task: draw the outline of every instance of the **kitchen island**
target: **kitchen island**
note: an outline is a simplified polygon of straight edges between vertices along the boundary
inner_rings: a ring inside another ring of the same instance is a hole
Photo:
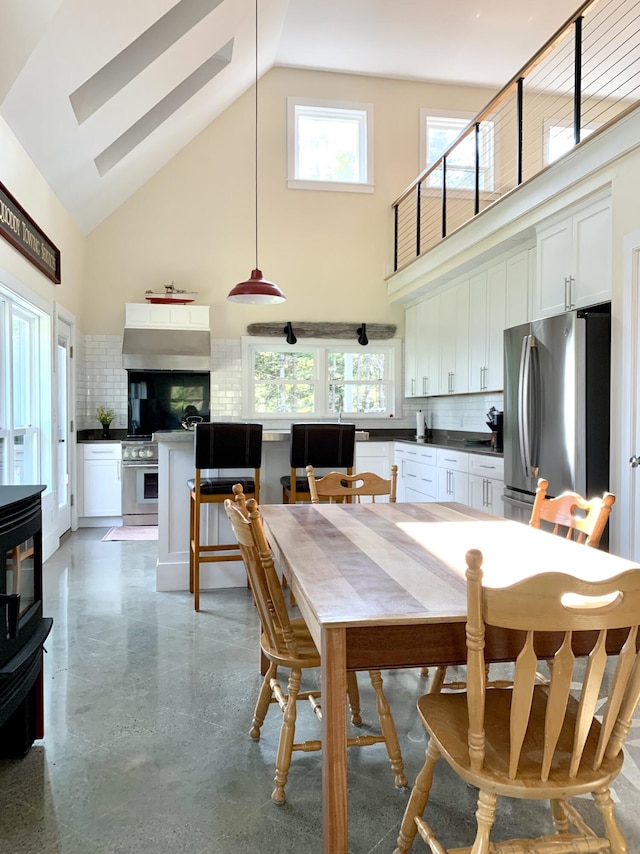
[[[156,431],[154,437],[158,442],[158,553],[156,590],[161,591],[188,590],[189,570],[189,504],[187,480],[194,477],[194,433],[186,430]],[[452,435],[444,431],[436,431],[431,441],[417,443],[408,430],[377,430],[368,432],[356,430],[356,471],[375,471],[385,477],[389,477],[389,467],[393,459],[393,443],[401,443],[406,447],[456,448],[474,456],[483,455],[502,461],[502,455],[490,449],[485,442],[477,444],[483,434],[466,434]],[[280,477],[289,473],[289,427],[282,429],[264,429],[260,504],[280,504],[282,500]],[[246,574],[242,563],[235,561],[222,561],[214,563],[201,563],[201,590],[241,586],[246,586]],[[214,543],[234,541],[232,530],[221,505],[212,504],[203,509],[202,526],[203,541]],[[405,494],[399,480],[398,492],[399,500],[436,500],[436,494],[427,497]],[[224,470],[217,474],[242,477],[247,475],[247,470]],[[503,483],[501,479],[494,481],[501,496]],[[502,515],[502,503],[495,500],[498,515]],[[465,497],[462,503],[477,503]],[[486,489],[483,485],[480,495],[485,496]],[[478,506],[487,509],[483,500]],[[399,466],[400,479],[403,466]]]
[[[156,589],[160,591],[189,590],[189,498],[187,480],[194,477],[194,433],[186,430],[156,431],[154,438],[158,443],[158,553]],[[289,473],[289,442],[290,429],[263,430],[260,504],[282,503],[280,477]],[[201,563],[201,590],[246,586],[246,574],[243,564],[237,561],[222,561],[214,563]],[[202,526],[202,540],[210,543],[234,543],[234,536],[222,505],[211,504],[203,509]],[[213,476],[238,476],[238,480],[247,475],[247,470],[221,470]],[[356,431],[356,441],[366,441],[369,435],[364,431]]]

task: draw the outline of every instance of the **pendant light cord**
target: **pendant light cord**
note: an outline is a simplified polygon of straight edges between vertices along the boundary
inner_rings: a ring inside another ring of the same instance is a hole
[[[255,268],[258,269],[258,0],[255,0]]]

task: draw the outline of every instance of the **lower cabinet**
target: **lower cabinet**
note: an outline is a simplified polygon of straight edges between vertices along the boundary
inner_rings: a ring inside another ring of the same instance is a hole
[[[459,502],[498,516],[503,516],[503,458],[486,454],[475,454],[460,450],[414,445],[398,442],[394,445],[394,460],[398,468],[398,481],[397,500],[411,502],[440,501]]]
[[[120,516],[122,511],[121,443],[105,442],[103,443],[89,443],[81,445],[82,497],[78,507],[78,517],[107,517]]]
[[[494,458],[484,455],[469,454],[469,498],[468,502],[470,506],[479,509],[496,516],[503,516],[503,478],[504,466],[502,458]]]
[[[447,449],[437,449],[437,476],[438,480],[437,501],[453,501],[465,504],[469,504],[469,487],[468,464],[469,453]]]
[[[365,442],[356,442],[354,469],[354,473],[363,472],[372,472],[388,480],[391,472],[391,458],[393,450],[393,443],[389,442]],[[388,501],[387,495],[376,498],[376,502],[384,503]],[[371,500],[363,498],[363,502]]]

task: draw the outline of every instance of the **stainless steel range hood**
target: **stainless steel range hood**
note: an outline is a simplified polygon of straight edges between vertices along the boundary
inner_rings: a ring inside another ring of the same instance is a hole
[[[211,366],[211,355],[210,332],[206,330],[125,327],[123,339],[123,365],[124,369],[147,370],[204,370],[209,371]]]

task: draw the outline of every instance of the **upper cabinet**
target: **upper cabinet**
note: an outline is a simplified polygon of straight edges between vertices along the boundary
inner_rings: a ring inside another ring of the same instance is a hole
[[[408,308],[405,315],[405,397],[422,397],[439,394],[440,348],[440,296],[436,295],[427,299],[415,306]]]
[[[466,280],[440,293],[440,394],[457,394],[469,392],[469,281]]]
[[[405,397],[417,397],[503,390],[503,329],[529,321],[530,315],[531,283],[536,250],[527,248],[487,264],[469,279],[459,280],[444,290],[407,309],[405,317]]]
[[[209,305],[180,304],[178,303],[164,304],[138,303],[125,303],[125,326],[130,328],[181,329],[191,329],[210,330]]]
[[[534,307],[534,317],[549,316],[610,300],[611,293],[612,270],[611,251],[611,206],[609,194],[576,207],[568,214],[541,225],[537,230],[537,270]]]
[[[503,332],[505,328],[506,308],[506,264],[502,262],[471,278],[469,284],[469,392],[476,392],[503,389]]]

